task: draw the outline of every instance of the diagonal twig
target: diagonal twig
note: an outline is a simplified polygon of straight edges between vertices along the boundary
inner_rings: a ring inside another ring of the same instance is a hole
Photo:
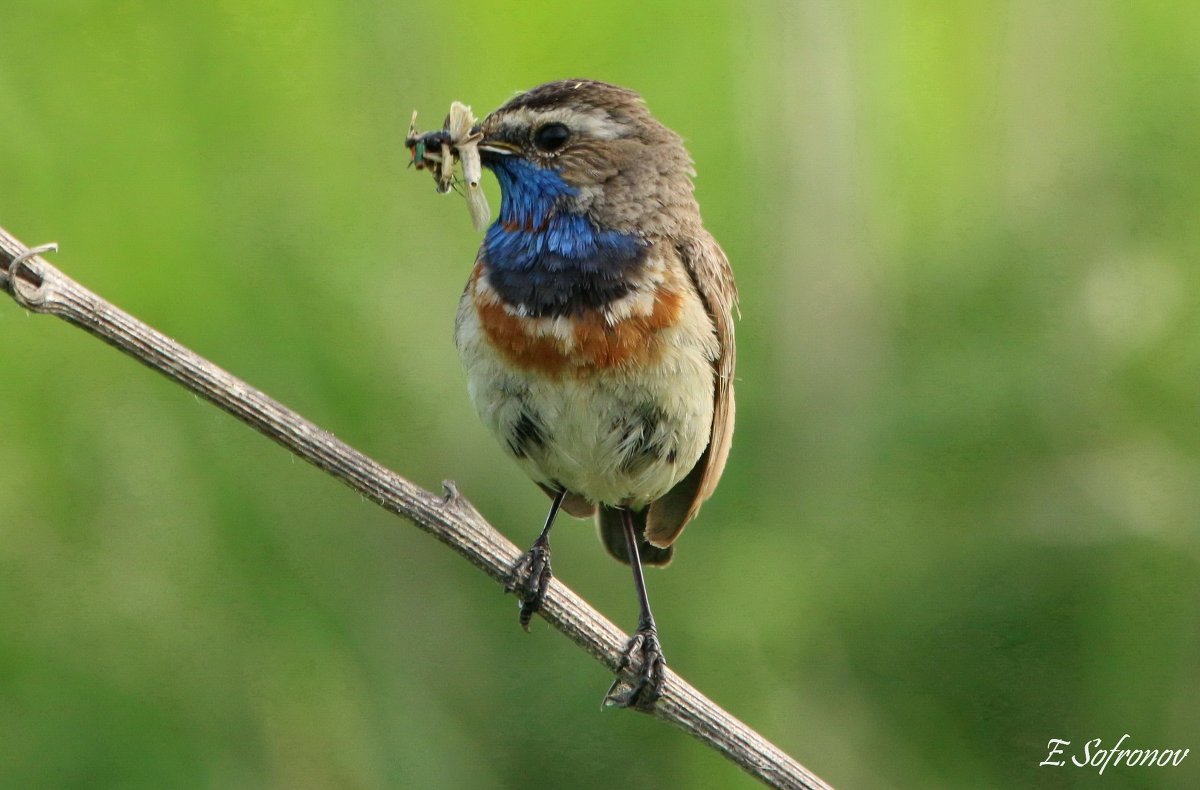
[[[422,489],[237,378],[106,301],[57,270],[36,253],[52,247],[29,249],[0,227],[0,287],[31,312],[55,315],[94,335],[205,398],[295,454],[331,474],[387,510],[408,519],[463,556],[501,584],[507,583],[521,551],[491,525],[447,482],[443,497]],[[828,788],[826,783],[753,730],[714,703],[668,668],[662,694],[652,714],[683,729],[768,785],[779,788]],[[627,635],[557,579],[552,579],[539,614],[550,624],[615,673],[619,668]]]

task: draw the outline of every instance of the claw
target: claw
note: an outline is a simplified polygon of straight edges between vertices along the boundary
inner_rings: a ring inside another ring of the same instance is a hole
[[[519,599],[520,610],[519,621],[523,629],[528,632],[532,616],[540,610],[549,582],[553,575],[550,562],[550,549],[548,541],[539,538],[525,555],[517,562],[507,587],[508,591],[516,593]]]
[[[662,693],[666,662],[655,629],[652,625],[636,632],[626,645],[617,676],[604,698],[603,705],[637,709],[646,712],[651,712]],[[626,671],[633,667],[632,680],[625,677]]]

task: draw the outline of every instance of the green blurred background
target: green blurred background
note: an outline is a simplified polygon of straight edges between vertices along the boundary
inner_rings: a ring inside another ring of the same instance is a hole
[[[657,115],[689,140],[706,221],[732,258],[741,288],[738,434],[722,488],[683,538],[675,565],[648,578],[672,667],[822,776],[841,787],[1194,787],[1200,784],[1200,269],[1200,6],[1194,3],[1038,2],[747,3],[447,4],[330,0],[183,3],[0,0],[0,223],[28,243],[61,242],[54,263],[95,290],[428,488],[449,477],[513,540],[529,543],[547,504],[475,420],[451,342],[452,315],[478,242],[461,199],[437,197],[428,176],[407,171],[402,140],[413,108],[433,127],[454,98],[484,114],[520,89],[566,75],[596,77],[640,89]],[[183,390],[59,320],[28,315],[5,298],[0,313],[0,778],[3,788],[748,787],[749,778],[686,736],[646,717],[598,709],[609,676],[540,621],[523,635],[512,598],[449,551]],[[567,521],[556,538],[556,573],[628,629],[637,616],[627,570],[604,557],[590,526]],[[1136,746],[1192,748],[1181,768],[1040,768],[1050,738],[1111,743],[1127,732]]]

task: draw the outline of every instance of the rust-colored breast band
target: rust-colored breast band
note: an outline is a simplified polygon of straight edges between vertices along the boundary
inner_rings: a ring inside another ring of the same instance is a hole
[[[655,297],[652,310],[648,315],[635,315],[610,325],[600,309],[569,318],[572,328],[571,339],[539,332],[539,324],[547,320],[512,315],[498,300],[475,297],[475,307],[487,340],[494,349],[517,368],[554,377],[565,375],[586,376],[593,372],[630,365],[651,363],[661,352],[661,332],[675,325],[682,313],[684,296],[682,292],[660,288]]]

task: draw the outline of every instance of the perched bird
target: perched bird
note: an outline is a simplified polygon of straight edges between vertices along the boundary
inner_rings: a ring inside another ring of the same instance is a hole
[[[543,530],[513,575],[524,627],[539,607],[551,576],[549,533],[560,508],[577,517],[595,516],[603,546],[616,558],[632,565],[640,607],[638,628],[626,649],[625,664],[636,673],[633,684],[614,683],[606,699],[615,705],[651,708],[660,694],[665,663],[640,566],[668,564],[676,539],[717,485],[729,454],[734,416],[734,337],[732,314],[738,297],[728,259],[704,226],[693,192],[694,165],[679,136],[655,120],[636,92],[603,82],[573,79],[548,83],[519,94],[484,119],[474,130],[483,166],[495,173],[503,193],[499,217],[488,229],[459,306],[454,333],[475,410],[511,456],[552,499]]]

